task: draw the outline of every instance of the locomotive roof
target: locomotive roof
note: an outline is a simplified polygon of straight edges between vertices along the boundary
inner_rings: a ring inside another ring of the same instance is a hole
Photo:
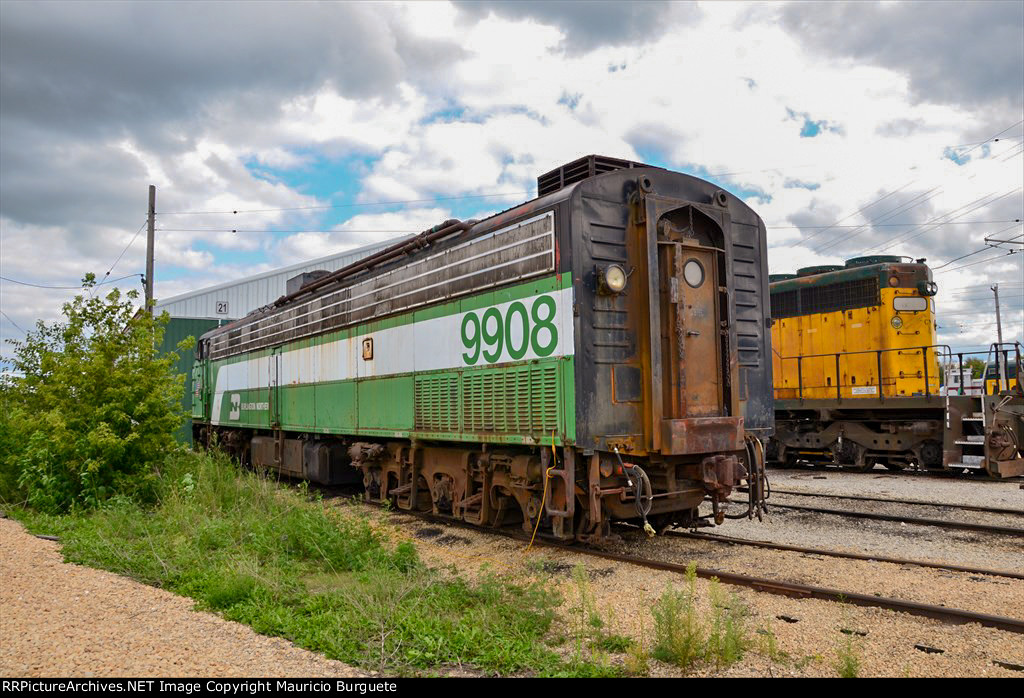
[[[593,176],[566,184],[562,188],[516,205],[476,222],[466,221],[473,224],[468,230],[458,230],[401,258],[381,263],[355,276],[346,276],[349,270],[372,261],[373,257],[355,262],[332,273],[325,281],[333,277],[340,277],[336,283],[329,283],[307,295],[300,290],[296,295],[302,294],[302,301],[335,292],[349,285],[372,277],[410,262],[425,254],[430,254],[491,231],[540,211],[547,210],[570,198],[581,188],[601,188],[617,179],[633,179],[639,172],[650,171],[692,180],[702,189],[719,190],[719,186],[695,176],[640,163],[632,163],[630,168],[599,172]],[[294,302],[293,296],[282,296],[273,303],[253,311],[239,319],[206,332],[200,339],[206,339],[223,334],[260,318],[271,315]],[[434,226],[416,236],[406,237],[392,246],[385,248],[375,255],[385,255],[442,227]],[[726,192],[732,202],[756,217],[756,213],[740,199],[731,193]]]
[[[816,273],[809,273],[779,280],[770,283],[770,293],[779,293],[799,289],[877,278],[884,286],[888,286],[888,277],[894,273],[911,277],[903,280],[908,282],[927,281],[931,280],[931,269],[922,262],[888,262],[850,265]]]

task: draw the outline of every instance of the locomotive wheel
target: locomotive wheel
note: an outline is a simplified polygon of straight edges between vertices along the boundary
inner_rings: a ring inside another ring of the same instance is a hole
[[[919,450],[921,464],[924,468],[931,469],[942,467],[942,456],[943,458],[942,444],[936,440],[927,440],[922,443]]]
[[[874,462],[865,458],[865,449],[846,438],[841,445],[834,445],[832,449],[837,463],[842,469],[855,472],[864,472],[873,468]]]

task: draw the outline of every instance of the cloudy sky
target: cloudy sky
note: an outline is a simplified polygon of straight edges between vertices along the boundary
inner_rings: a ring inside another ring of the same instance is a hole
[[[38,319],[54,319],[78,279],[89,270],[129,288],[144,269],[147,185],[157,185],[156,296],[161,298],[429,227],[447,217],[479,218],[534,196],[536,175],[589,152],[634,159],[710,178],[745,199],[768,224],[772,272],[881,252],[927,258],[940,285],[940,341],[964,348],[985,344],[996,335],[991,283],[999,282],[1006,340],[1024,335],[1024,253],[1008,254],[1024,237],[1024,2],[744,3],[592,2],[314,3],[26,2],[2,0],[0,15],[0,336],[19,338]],[[987,248],[985,236],[1016,242]]]

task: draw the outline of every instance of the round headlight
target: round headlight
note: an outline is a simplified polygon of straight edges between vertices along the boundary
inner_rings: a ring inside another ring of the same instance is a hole
[[[898,316],[894,316],[891,321],[891,325],[894,329],[899,330],[903,325],[902,318]]]
[[[608,292],[615,293],[620,293],[625,289],[627,281],[627,276],[625,270],[619,265],[613,264],[603,269],[602,278],[603,285]]]
[[[889,278],[889,280],[890,286],[895,287],[899,285],[899,278],[894,275]]]

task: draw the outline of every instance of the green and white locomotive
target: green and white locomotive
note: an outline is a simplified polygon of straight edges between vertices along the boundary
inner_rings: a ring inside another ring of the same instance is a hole
[[[326,484],[362,481],[367,498],[487,526],[520,525],[562,539],[593,540],[606,535],[612,520],[631,520],[659,527],[719,522],[726,516],[723,501],[738,484],[750,484],[745,516],[757,511],[762,497],[763,439],[772,433],[772,391],[765,228],[760,218],[736,197],[696,177],[627,161],[590,155],[539,177],[539,197],[479,222],[450,220],[341,270],[328,274],[261,309],[200,337],[194,369],[193,419],[196,441],[226,448],[247,464]],[[698,507],[708,497],[712,510],[701,517]]]

